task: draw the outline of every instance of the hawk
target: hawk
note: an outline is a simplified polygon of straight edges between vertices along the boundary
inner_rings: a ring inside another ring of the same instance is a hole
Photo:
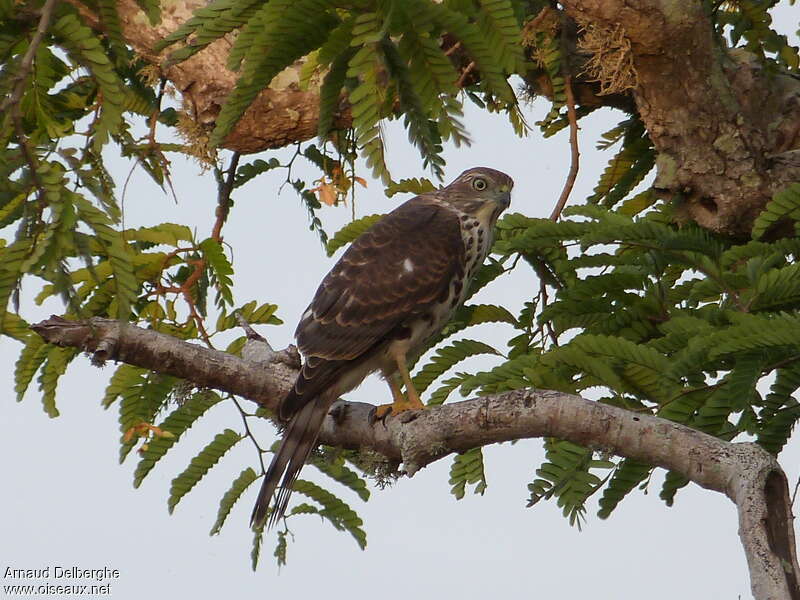
[[[294,386],[279,407],[279,419],[288,422],[281,445],[268,468],[250,522],[255,529],[262,527],[269,513],[269,527],[284,516],[294,481],[317,441],[322,423],[335,399],[358,386],[367,375],[378,370],[389,384],[394,403],[378,407],[375,414],[380,420],[403,411],[424,408],[410,378],[407,363],[423,350],[426,341],[439,332],[464,300],[471,280],[491,249],[494,225],[501,212],[509,206],[513,181],[508,175],[488,167],[470,168],[444,188],[416,196],[383,217],[353,242],[320,284],[311,303],[302,316],[295,334],[299,349],[305,360]],[[282,476],[282,481],[271,515],[267,509]],[[405,384],[406,396],[401,392],[401,384]]]

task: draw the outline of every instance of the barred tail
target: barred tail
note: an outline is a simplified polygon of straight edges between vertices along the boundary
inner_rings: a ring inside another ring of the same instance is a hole
[[[332,403],[327,397],[327,393],[323,395],[308,402],[292,418],[285,432],[281,446],[275,454],[265,476],[251,518],[251,527],[257,529],[261,527],[269,514],[268,529],[284,516],[295,480],[315,445],[325,417]],[[269,512],[269,504],[277,488],[282,475],[283,476],[272,513]]]

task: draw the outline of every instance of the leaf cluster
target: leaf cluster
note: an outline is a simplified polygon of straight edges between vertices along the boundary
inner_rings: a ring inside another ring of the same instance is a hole
[[[352,112],[352,140],[376,178],[390,183],[381,124],[385,119],[403,119],[410,143],[416,147],[425,163],[439,179],[443,174],[442,142],[451,141],[457,145],[470,142],[461,121],[463,112],[458,93],[463,87],[476,101],[507,112],[520,131],[522,127],[514,93],[506,78],[514,74],[525,74],[526,62],[521,43],[521,28],[525,3],[514,0],[444,0],[370,0],[353,4],[332,0],[217,0],[196,11],[193,18],[163,40],[157,49],[173,48],[167,63],[185,60],[218,38],[237,32],[227,65],[240,75],[217,120],[211,142],[220,144],[259,94],[285,70],[304,57],[300,80],[302,87],[318,86],[320,97],[319,137],[324,140],[334,135],[334,124],[344,95]],[[453,51],[461,50],[455,55],[441,44],[449,39]],[[464,77],[474,70],[475,74],[467,84]]]

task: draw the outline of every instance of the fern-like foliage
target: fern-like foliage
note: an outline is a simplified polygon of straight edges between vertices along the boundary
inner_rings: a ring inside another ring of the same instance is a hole
[[[450,345],[438,348],[431,359],[413,378],[413,383],[416,390],[421,394],[439,377],[462,361],[474,356],[483,355],[500,355],[493,347],[483,342],[465,339],[454,342]]]
[[[194,395],[185,401],[168,415],[158,426],[159,430],[170,433],[166,436],[162,435],[154,437],[140,453],[141,458],[134,472],[134,487],[139,487],[145,478],[157,463],[180,439],[184,432],[194,425],[196,421],[221,400],[218,394],[210,392],[202,392]]]
[[[305,480],[297,480],[293,487],[294,491],[307,497],[318,504],[316,513],[333,525],[336,529],[349,532],[361,549],[366,548],[366,534],[362,528],[363,522],[359,516],[343,501],[328,491],[313,483]]]
[[[572,525],[580,527],[585,519],[585,505],[589,497],[599,489],[605,481],[590,471],[594,469],[606,469],[613,468],[614,464],[609,461],[595,459],[593,451],[569,442],[550,439],[545,442],[546,462],[536,471],[537,477],[528,487],[531,494],[528,506],[532,506],[543,499],[555,497],[559,506]]]
[[[212,527],[210,534],[214,535],[219,533],[234,505],[249,486],[259,478],[252,468],[248,467],[242,471],[238,477],[234,480],[229,488],[221,499],[216,521]]]
[[[227,429],[219,434],[193,458],[187,468],[172,481],[168,503],[169,512],[172,513],[179,502],[208,472],[231,448],[241,440],[242,436],[231,429]]]
[[[784,219],[789,219],[796,223],[800,220],[800,183],[792,183],[784,189],[776,193],[765,209],[754,222],[752,232],[753,238],[759,239],[772,227]]]
[[[222,141],[258,94],[282,70],[309,52],[319,47],[338,22],[330,3],[324,0],[272,0],[259,8],[248,22],[245,30],[237,39],[229,58],[230,66],[238,69],[241,75],[237,86],[228,98],[217,119],[215,129],[212,135],[212,142],[217,144]]]
[[[223,36],[238,31],[228,59],[228,67],[239,72],[236,87],[221,110],[212,138],[213,145],[222,142],[260,92],[265,89],[278,74],[302,57],[305,63],[300,70],[300,85],[306,88],[315,76],[321,76],[319,138],[328,139],[344,93],[349,101],[354,141],[375,176],[390,183],[381,122],[402,116],[410,139],[436,177],[443,176],[442,142],[449,140],[457,145],[470,142],[461,120],[463,112],[458,93],[462,67],[443,49],[440,41],[446,34],[458,40],[480,74],[468,93],[494,110],[505,110],[517,131],[524,130],[508,76],[526,73],[527,66],[521,43],[521,23],[525,16],[519,4],[510,0],[486,0],[454,6],[429,0],[388,1],[347,6],[328,0],[272,0],[263,4],[247,0],[218,0],[195,11],[193,17],[159,43],[158,49],[179,45],[168,57],[167,65],[185,60]]]
[[[379,214],[366,216],[351,222],[340,230],[329,240],[326,248],[328,256],[332,256],[337,250],[350,243],[366,231],[383,216]]]
[[[474,448],[456,456],[451,467],[449,484],[452,486],[451,492],[458,500],[463,498],[468,484],[475,485],[474,489],[474,493],[483,495],[487,487],[486,477],[484,470],[483,454],[481,448]]]
[[[654,152],[641,123],[634,117],[604,135],[602,146],[623,145],[602,175],[588,204],[565,210],[566,219],[557,223],[510,213],[499,222],[495,251],[507,257],[528,259],[553,293],[528,304],[518,318],[505,321],[517,330],[506,359],[490,370],[473,374],[457,373],[434,391],[434,402],[444,402],[457,388],[462,394],[493,394],[521,387],[537,387],[573,392],[598,388],[607,393],[604,402],[673,420],[727,440],[751,434],[769,451],[779,453],[800,416],[796,394],[800,381],[795,375],[800,354],[800,290],[797,286],[797,240],[789,238],[771,240],[779,223],[795,220],[796,190],[793,185],[778,193],[756,222],[753,241],[735,242],[690,224],[674,225],[673,205],[660,199],[650,190],[634,190],[653,166]],[[547,443],[548,457],[531,486],[532,502],[553,496],[574,524],[582,521],[589,496],[599,493],[599,516],[608,517],[625,497],[650,477],[652,466],[629,460],[597,463],[597,468],[615,469],[609,478],[591,472],[592,451],[554,440]],[[669,474],[660,496],[670,505],[687,481],[681,475]],[[778,374],[769,394],[760,391],[771,375]]]

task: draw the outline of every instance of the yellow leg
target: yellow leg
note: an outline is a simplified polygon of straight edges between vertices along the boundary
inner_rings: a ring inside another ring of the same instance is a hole
[[[402,393],[400,385],[395,375],[392,375],[387,381],[390,388],[394,404],[399,404],[405,402],[405,399]]]
[[[406,387],[406,395],[407,397],[406,404],[410,405],[404,410],[413,409],[421,409],[425,408],[424,404],[420,401],[419,395],[415,388],[405,361],[405,356],[397,358],[398,369]]]
[[[405,398],[402,394],[396,374],[387,379],[392,394],[393,400],[392,404],[381,405],[376,408],[374,415],[376,419],[383,420],[390,415],[393,416],[405,411],[425,409],[425,405],[420,400],[419,395],[414,386],[407,368],[404,355],[399,355],[395,357],[400,377],[405,384],[407,393]]]

